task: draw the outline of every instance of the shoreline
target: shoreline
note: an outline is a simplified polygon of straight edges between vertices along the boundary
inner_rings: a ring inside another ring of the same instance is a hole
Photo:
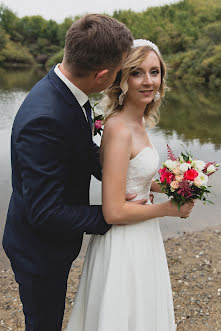
[[[199,232],[205,231],[208,229],[217,228],[221,228],[221,223],[213,224],[209,227],[208,224],[198,226],[193,226],[193,223],[188,220],[184,221],[179,221],[181,220],[175,217],[172,221],[170,217],[166,217],[161,218],[159,224],[160,224],[160,228],[164,243],[172,239],[181,237],[187,234],[193,234]],[[0,223],[0,237],[1,241],[0,252],[0,274],[3,270],[11,268],[10,262],[4,251],[2,244],[2,239],[4,226],[1,230],[1,221]],[[90,235],[84,235],[81,249],[79,254],[77,260],[84,258],[90,238]],[[196,222],[197,224],[197,219]],[[221,251],[221,246],[220,249]]]
[[[212,331],[221,329],[221,260],[221,225],[210,227],[200,231],[187,233],[170,238],[164,241],[170,274],[173,294],[175,317],[177,325],[177,331]],[[17,284],[15,283],[13,274],[10,268],[0,271],[0,288],[2,301],[0,305],[0,330],[15,330],[20,331],[24,330],[24,321],[22,311],[22,307],[19,298]],[[69,317],[77,288],[83,264],[83,253],[74,262],[69,276],[63,329],[65,328]]]

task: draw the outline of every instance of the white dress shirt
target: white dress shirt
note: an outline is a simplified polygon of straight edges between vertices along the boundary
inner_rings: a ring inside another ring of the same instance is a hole
[[[81,107],[87,121],[89,121],[88,120],[85,109],[84,110],[84,105],[88,100],[88,96],[76,86],[64,76],[64,74],[60,71],[59,67],[60,63],[59,64],[58,63],[54,69],[54,71],[57,75],[65,84],[70,90],[73,94],[77,100]]]

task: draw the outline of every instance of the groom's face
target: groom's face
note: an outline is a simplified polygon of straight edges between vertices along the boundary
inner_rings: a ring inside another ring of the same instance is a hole
[[[102,91],[108,88],[115,80],[118,73],[122,68],[127,56],[127,53],[124,53],[120,62],[114,69],[108,70],[108,73],[105,75],[104,75],[102,83],[98,88],[99,88],[99,91],[96,92],[98,92]]]

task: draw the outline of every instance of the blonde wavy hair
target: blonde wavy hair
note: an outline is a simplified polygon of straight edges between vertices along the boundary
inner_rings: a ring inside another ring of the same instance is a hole
[[[138,46],[140,47],[133,48],[128,55],[123,67],[121,71],[117,76],[115,81],[109,88],[104,91],[104,96],[102,102],[102,106],[104,110],[104,123],[110,117],[116,113],[121,111],[123,107],[125,102],[128,89],[128,85],[127,81],[131,73],[137,69],[142,63],[147,55],[151,51],[155,51],[149,46]],[[164,97],[167,88],[165,80],[166,76],[166,66],[161,55],[155,52],[160,60],[161,74],[161,84],[159,90],[160,96],[159,100],[153,101],[149,104],[147,104],[144,114],[144,118],[147,126],[154,127],[159,121],[160,114],[159,113],[159,108]],[[124,98],[122,105],[119,104],[119,99],[120,95]]]

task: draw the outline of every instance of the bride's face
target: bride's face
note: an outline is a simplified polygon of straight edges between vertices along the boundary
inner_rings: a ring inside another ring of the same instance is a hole
[[[127,102],[131,102],[142,105],[147,105],[153,100],[155,95],[158,91],[160,87],[161,83],[161,70],[160,61],[158,57],[154,51],[150,51],[146,56],[144,60],[141,65],[132,72],[131,73],[128,79],[128,83]]]

